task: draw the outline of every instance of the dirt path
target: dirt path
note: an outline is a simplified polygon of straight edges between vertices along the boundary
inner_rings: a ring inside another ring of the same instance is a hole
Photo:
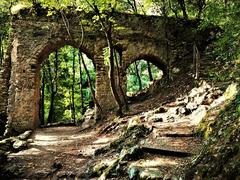
[[[107,162],[115,157],[116,155],[105,157],[105,156],[94,158],[94,152],[96,149],[107,145],[117,137],[117,134],[98,135],[99,129],[93,129],[86,132],[79,132],[79,127],[64,127],[56,127],[37,129],[31,137],[32,141],[29,145],[29,149],[14,153],[9,155],[8,165],[15,174],[15,178],[25,178],[54,179],[69,178],[88,179],[82,176],[86,171],[87,167],[92,163]],[[187,152],[193,152],[199,144],[199,142],[196,138],[190,137],[167,137],[161,132],[170,133],[175,133],[178,128],[183,133],[188,133],[191,131],[186,124],[162,123],[155,123],[155,128],[151,134],[143,141],[142,146],[147,147],[176,151],[175,150]],[[167,174],[172,173],[177,166],[184,164],[191,159],[188,157],[179,157],[172,154],[168,155],[164,155],[160,153],[150,153],[146,152],[143,157],[134,161],[128,161],[128,167],[137,167],[142,169],[146,176],[151,176],[157,172],[162,173],[161,178]],[[115,179],[126,179],[126,176],[122,176]]]
[[[9,155],[9,163],[13,164],[14,162],[16,168],[24,172],[16,172],[18,177],[20,174],[22,178],[48,178],[75,177],[79,177],[85,171],[89,161],[92,159],[95,149],[99,148],[106,145],[116,137],[113,135],[110,136],[106,135],[97,136],[97,131],[93,130],[86,132],[79,132],[79,127],[54,127],[52,128],[47,128],[39,129],[35,131],[31,138],[33,142],[29,144],[29,148],[27,150],[21,151],[17,153],[13,153]]]

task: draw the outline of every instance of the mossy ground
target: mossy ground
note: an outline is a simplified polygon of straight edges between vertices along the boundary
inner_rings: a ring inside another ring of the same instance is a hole
[[[205,119],[202,122],[199,127],[199,133],[205,137],[206,139],[201,151],[192,161],[186,168],[186,174],[185,179],[236,179],[240,178],[240,113],[240,91],[238,86],[235,90],[237,95],[222,106],[209,112]],[[236,63],[234,72],[230,73],[232,81],[229,81],[229,78],[225,79],[226,82],[233,82],[239,80],[239,74],[235,72],[239,72],[239,63]],[[213,113],[215,117],[211,119]],[[227,92],[228,96],[231,92]],[[229,71],[227,68],[225,72]]]

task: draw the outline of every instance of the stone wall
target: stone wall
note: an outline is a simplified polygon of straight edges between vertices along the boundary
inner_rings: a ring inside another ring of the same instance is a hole
[[[0,75],[0,90],[0,113],[6,113],[6,101],[8,98],[8,128],[9,132],[21,132],[28,129],[33,129],[39,125],[39,100],[40,94],[39,90],[40,86],[40,71],[42,62],[48,57],[50,53],[66,45],[71,45],[82,50],[89,58],[93,60],[96,67],[96,97],[102,109],[103,116],[116,108],[113,97],[111,93],[108,72],[108,67],[104,63],[103,50],[107,45],[104,35],[101,31],[99,26],[91,22],[92,15],[86,14],[81,14],[82,20],[87,19],[87,23],[83,24],[84,33],[82,35],[82,29],[79,25],[79,16],[75,14],[67,15],[71,20],[69,18],[69,29],[67,29],[61,17],[56,15],[52,16],[33,16],[25,12],[24,14],[18,14],[13,20],[13,26],[11,56],[11,74],[10,81],[2,75]],[[169,51],[169,59],[173,62],[182,60],[175,58],[185,53],[191,54],[191,50],[180,44],[191,44],[194,40],[195,35],[194,32],[195,25],[190,23],[186,25],[183,22],[170,19],[166,22],[162,17],[123,14],[116,14],[115,19],[118,25],[113,32],[113,41],[122,53],[123,62],[121,68],[122,79],[124,79],[127,67],[135,61],[143,58],[152,62],[165,72],[167,72],[168,64],[165,51]],[[100,111],[96,108],[96,115],[99,116]],[[9,72],[9,65],[3,70]],[[169,49],[165,48],[168,42]],[[11,85],[8,91],[8,82]],[[10,75],[6,74],[7,78]]]

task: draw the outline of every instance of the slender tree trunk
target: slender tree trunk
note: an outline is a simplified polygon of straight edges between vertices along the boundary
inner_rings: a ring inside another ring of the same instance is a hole
[[[137,5],[136,0],[129,0],[127,1],[128,3],[131,7],[134,13],[137,13]]]
[[[139,90],[142,90],[142,84],[140,75],[138,69],[138,65],[136,61],[134,62],[135,68],[135,73],[137,76],[137,77],[139,84]]]
[[[178,2],[181,8],[183,14],[183,18],[187,20],[188,18],[188,16],[186,10],[185,0],[178,0]]]
[[[125,94],[122,88],[122,84],[120,76],[119,64],[118,63],[117,55],[118,54],[114,53],[115,61],[117,69],[117,71],[118,83],[121,94],[123,98],[124,107],[125,107],[127,111],[128,109],[128,105]]]
[[[153,81],[153,78],[151,69],[151,65],[149,61],[147,61],[147,67],[149,76],[149,80],[152,81]]]
[[[206,5],[206,4],[205,0],[198,0],[197,5],[198,3],[198,12],[197,19],[200,19],[204,8]]]
[[[2,36],[0,36],[0,70],[2,68],[3,56],[4,52],[3,51],[3,43]]]
[[[73,73],[72,82],[72,118],[75,124],[76,119],[75,112],[75,100],[74,96],[75,92],[75,53],[73,48],[73,57],[72,62],[73,60],[72,69]]]
[[[196,43],[194,43],[193,48],[193,59],[195,74],[195,79],[199,79],[199,75],[200,61],[200,54],[198,49]]]
[[[58,75],[58,51],[55,52],[54,70],[54,78],[51,73],[51,69],[49,60],[47,60],[47,64],[48,68],[49,76],[51,83],[51,89],[50,106],[49,113],[47,121],[48,123],[52,123],[55,119],[55,98],[57,91],[58,87],[57,83]]]
[[[86,73],[89,86],[91,93],[91,95],[93,99],[94,103],[100,111],[102,114],[102,110],[100,105],[97,100],[95,96],[95,92],[92,86],[91,81],[90,75],[86,65],[84,59],[82,55],[82,53],[79,53],[80,54],[80,58],[81,58],[84,69]],[[78,51],[80,52],[80,50]]]
[[[78,55],[79,70],[80,82],[79,81],[80,92],[80,96],[81,100],[80,98],[81,104],[81,115],[83,115],[84,111],[83,113],[84,105],[83,94],[83,90],[82,86],[83,88],[82,77],[82,70],[81,59],[80,55],[81,53],[79,50]]]
[[[54,101],[55,97],[54,84],[52,75],[51,70],[50,63],[48,59],[47,58],[46,62],[48,70],[49,77],[50,87],[50,94],[51,92],[50,99],[50,104],[48,116],[47,121],[47,123],[52,123],[54,118],[53,119],[54,113]]]
[[[174,13],[176,18],[178,18],[178,15],[177,10],[176,10],[172,7],[172,3],[171,0],[169,0],[169,6],[172,12]],[[165,18],[166,16],[166,14],[162,14],[164,15]]]
[[[41,99],[40,103],[41,101],[40,105],[41,109],[40,107],[41,111],[40,112],[40,117],[41,125],[44,125],[45,123],[45,118],[44,120],[45,116],[45,108],[44,104],[45,98],[45,70],[43,67],[42,72],[42,80],[41,95]]]
[[[106,37],[107,39],[109,50],[109,56],[110,54],[109,58],[110,64],[109,70],[110,80],[111,90],[117,105],[118,106],[117,115],[121,117],[123,114],[122,109],[122,105],[121,100],[116,89],[115,78],[114,79],[115,74],[114,71],[115,73],[114,62],[114,52],[112,40],[111,33],[112,24],[110,22],[109,27],[109,28],[107,32],[105,32]]]

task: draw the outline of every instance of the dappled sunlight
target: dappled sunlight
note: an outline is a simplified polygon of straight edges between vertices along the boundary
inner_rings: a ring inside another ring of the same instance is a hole
[[[146,167],[155,168],[153,167],[169,166],[175,166],[179,164],[180,163],[178,159],[176,159],[165,157],[157,157],[151,160],[140,160],[132,163],[130,166]]]
[[[97,133],[93,131],[91,131],[91,132],[79,134],[77,134],[70,136],[70,139],[74,139],[74,140],[78,139],[82,139],[91,137]]]
[[[224,97],[228,100],[233,100],[235,97],[238,91],[238,84],[237,83],[233,83],[229,85],[224,94]]]
[[[23,156],[35,155],[39,155],[44,152],[42,152],[42,151],[36,148],[29,148],[31,149],[24,150],[17,153],[12,153],[8,156],[10,157]]]
[[[111,142],[117,138],[115,137],[102,137],[93,142],[93,144],[106,144],[110,142]]]

